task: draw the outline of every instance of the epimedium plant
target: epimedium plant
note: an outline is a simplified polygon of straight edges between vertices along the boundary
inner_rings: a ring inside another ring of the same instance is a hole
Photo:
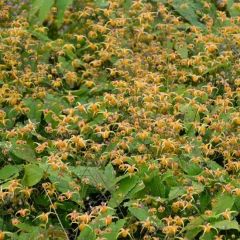
[[[122,239],[237,239],[239,235],[240,186],[239,181],[239,128],[240,124],[239,105],[239,14],[240,4],[233,1],[198,1],[132,0],[84,1],[78,0],[20,1],[14,0],[1,2],[0,21],[0,150],[0,202],[1,206],[0,225],[0,239],[75,239],[79,240]]]

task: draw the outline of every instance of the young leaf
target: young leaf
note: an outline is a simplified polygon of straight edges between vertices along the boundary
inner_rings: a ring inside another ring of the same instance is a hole
[[[200,21],[199,23],[198,17],[195,12],[194,6],[194,2],[189,0],[188,0],[183,3],[182,0],[173,0],[171,4],[172,4],[173,7],[182,17],[193,25],[194,25],[200,28],[204,28],[205,26]]]
[[[34,121],[36,122],[40,122],[41,118],[42,110],[41,112],[42,108],[42,101],[40,99],[26,98],[28,99],[24,99],[24,101],[23,101],[25,106],[29,108],[29,110],[26,114],[29,119],[34,122]]]
[[[196,164],[188,161],[188,162],[182,159],[179,159],[180,166],[184,172],[185,172],[190,176],[194,176],[200,174],[202,171],[201,167],[200,167]]]
[[[57,25],[59,28],[62,24],[64,20],[64,13],[71,4],[72,4],[73,0],[57,0],[56,2],[57,10],[58,8],[57,13]]]
[[[78,238],[76,239],[79,240],[95,240],[96,238],[96,236],[92,228],[91,228],[87,226],[86,226],[80,234]]]
[[[161,178],[157,175],[158,176],[151,177],[148,182],[145,183],[147,191],[148,191],[148,193],[154,196],[166,197],[167,189],[167,188],[166,184],[164,184]]]
[[[126,11],[128,11],[130,8],[132,4],[133,0],[125,0],[123,6]]]
[[[234,7],[234,2],[236,1],[232,0],[228,0],[227,3],[227,9],[231,16],[232,17],[236,17],[240,15],[240,9],[238,7]]]
[[[30,19],[33,19],[34,15],[38,12],[38,16],[37,18],[38,22],[42,23],[47,17],[50,11],[50,10],[54,3],[54,0],[34,0],[33,3],[32,8],[30,14]]]
[[[224,220],[214,223],[214,225],[213,226],[218,229],[224,230],[228,230],[233,229],[240,231],[240,228],[238,222],[234,220]]]
[[[39,231],[39,228],[35,226],[30,225],[26,223],[19,223],[15,225],[17,228],[23,231],[28,233],[37,232]]]
[[[109,4],[108,1],[104,0],[96,0],[94,1],[96,5],[100,8],[104,8],[108,7]]]
[[[25,160],[29,162],[32,162],[36,160],[36,156],[34,151],[30,145],[26,144],[19,144],[13,143],[12,147],[11,148],[11,153],[17,157],[23,160]]]
[[[83,194],[81,194],[81,197],[79,192],[75,191],[73,187],[70,183],[75,181],[74,180],[73,178],[70,174],[64,173],[66,174],[61,174],[61,171],[58,170],[56,171],[51,168],[49,168],[47,164],[40,164],[40,166],[48,175],[49,180],[55,185],[56,189],[62,193],[68,192],[69,191],[73,191],[74,193],[71,199],[72,201],[77,202],[83,197]],[[84,191],[84,188],[81,188],[81,191]]]
[[[47,35],[46,33],[42,33],[38,31],[34,30],[30,30],[29,33],[30,34],[36,38],[40,40],[45,42],[50,41],[50,40]]]
[[[216,235],[216,231],[212,230],[214,231],[207,232],[202,235],[199,239],[200,240],[214,240],[214,238]]]
[[[136,217],[137,219],[141,221],[145,221],[149,216],[150,218],[150,216],[147,209],[145,208],[135,208],[129,207],[128,209],[132,215]]]
[[[105,178],[110,182],[114,182],[116,177],[116,173],[111,163],[110,163],[105,167],[104,174]]]
[[[138,198],[138,193],[142,193],[142,190],[146,189],[145,188],[145,183],[144,185],[143,181],[139,181],[135,187],[128,193],[128,197],[131,199]]]
[[[103,236],[104,239],[108,240],[112,240],[117,239],[120,229],[123,227],[126,221],[127,220],[121,219],[116,222],[109,225],[109,229],[111,229],[111,230],[109,233],[105,233]]]
[[[0,169],[0,179],[3,180],[10,178],[14,176],[18,175],[19,171],[19,168],[15,167],[17,166],[11,165],[8,165],[4,166],[4,167]]]
[[[48,109],[52,111],[57,114],[60,114],[63,109],[68,107],[68,104],[62,99],[61,98],[61,97],[57,95],[47,94],[44,100],[44,104],[43,108]]]
[[[123,200],[127,198],[128,194],[137,184],[139,180],[138,177],[134,176],[130,177],[129,177],[122,179],[119,183],[119,188],[113,193],[112,197],[109,202],[109,206],[113,208],[117,207]]]
[[[91,167],[80,166],[76,167],[70,167],[70,170],[80,178],[81,178],[85,177],[89,179],[89,181],[90,185],[95,186],[99,185],[100,184],[106,188],[108,189],[111,183],[111,182],[108,181],[103,171],[96,167]]]
[[[187,45],[183,45],[181,46],[176,46],[176,51],[180,56],[182,59],[187,58],[188,58],[188,50]]]
[[[216,214],[222,213],[223,212],[227,210],[231,210],[232,206],[233,207],[235,200],[234,196],[230,195],[225,193],[226,194],[219,194],[214,205],[213,206],[212,211]]]
[[[32,18],[39,10],[40,9],[42,4],[44,0],[33,0],[32,5],[32,7],[30,13],[30,18]]]
[[[211,197],[209,193],[206,191],[205,191],[201,193],[199,197],[200,204],[200,208],[201,212],[204,212],[207,208],[211,201]]]
[[[186,194],[186,190],[182,187],[178,186],[180,187],[172,187],[170,191],[169,196],[168,195],[169,200],[172,200],[184,194],[185,192]]]
[[[38,17],[38,21],[41,23],[46,19],[50,11],[52,6],[53,6],[54,2],[54,0],[43,0],[42,3],[41,8],[40,6]]]
[[[203,218],[200,216],[201,217],[193,218],[184,229],[186,232],[185,237],[190,240],[195,239],[195,238],[198,234],[199,233],[203,230],[202,229],[200,226],[201,225],[204,223],[204,218]]]
[[[22,180],[22,184],[26,186],[32,186],[36,184],[42,179],[44,172],[38,165],[34,164],[29,164],[24,167],[24,176]]]

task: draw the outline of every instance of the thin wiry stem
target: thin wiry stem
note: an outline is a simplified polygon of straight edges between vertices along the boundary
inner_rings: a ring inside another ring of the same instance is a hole
[[[66,240],[70,240],[69,239],[68,235],[63,226],[58,214],[53,206],[53,210],[58,220],[60,225],[66,236]],[[44,189],[51,204],[52,206],[53,204],[53,203],[49,195],[45,189]]]

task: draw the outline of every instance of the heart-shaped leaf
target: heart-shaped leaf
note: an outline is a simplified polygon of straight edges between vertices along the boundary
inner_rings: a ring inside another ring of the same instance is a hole
[[[22,180],[22,184],[26,186],[32,186],[38,183],[42,179],[44,172],[42,168],[41,168],[36,164],[29,164],[24,167],[24,176]]]

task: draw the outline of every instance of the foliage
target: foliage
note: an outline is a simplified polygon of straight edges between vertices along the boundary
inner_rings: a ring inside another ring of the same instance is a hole
[[[0,4],[0,183],[0,239],[76,239],[80,240],[149,239],[240,239],[240,184],[239,180],[240,166],[240,108],[240,61],[240,4],[232,0],[225,1],[191,0],[100,0],[40,0],[12,1],[3,0]]]

